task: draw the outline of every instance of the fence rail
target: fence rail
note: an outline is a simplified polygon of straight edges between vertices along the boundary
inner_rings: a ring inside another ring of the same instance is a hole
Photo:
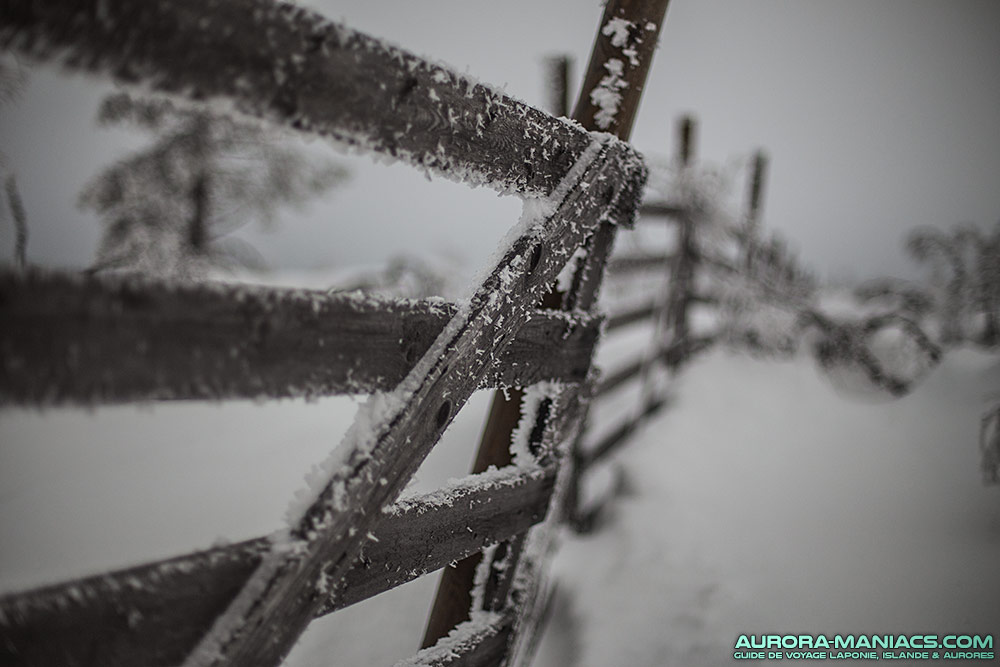
[[[29,665],[70,664],[86,655],[90,664],[174,665],[183,660],[187,650],[250,577],[272,546],[272,538],[263,537],[17,594],[6,595],[0,601],[5,640],[18,647],[17,660]],[[556,475],[554,469],[520,470],[499,471],[487,481],[475,475],[448,489],[445,500],[439,492],[398,502],[383,512],[361,554],[336,590],[331,590],[316,611],[317,617],[351,605],[439,569],[484,547],[515,536],[545,518]]]
[[[31,57],[106,75],[127,84],[140,82],[147,90],[179,95],[195,102],[203,100],[304,132],[320,135],[453,178],[528,195],[550,196],[593,143],[588,133],[460,74],[298,6],[272,0],[140,2],[133,0],[12,0],[0,6],[0,47],[16,50]]]
[[[0,274],[0,345],[1,401],[13,404],[66,403],[101,404],[141,400],[312,397],[391,390],[404,378],[458,311],[456,305],[440,300],[394,300],[310,290],[212,284],[173,285],[134,279],[109,279],[45,273],[13,274]],[[536,309],[484,377],[481,387],[526,386],[544,381],[579,382],[585,378],[599,331],[600,318]]]

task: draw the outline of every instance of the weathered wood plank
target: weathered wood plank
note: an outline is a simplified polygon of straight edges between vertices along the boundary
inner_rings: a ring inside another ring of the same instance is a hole
[[[681,203],[673,202],[648,202],[642,204],[639,209],[640,219],[648,219],[652,218],[663,219],[670,222],[675,222],[681,217],[689,214],[689,207]]]
[[[525,221],[525,233],[514,239],[474,294],[467,309],[456,315],[398,388],[363,405],[324,484],[318,484],[309,492],[313,499],[292,522],[288,542],[276,545],[265,557],[261,565],[185,662],[186,667],[205,667],[209,665],[276,665],[306,626],[321,601],[308,596],[320,580],[340,580],[363,545],[377,510],[394,500],[450,422],[493,365],[492,358],[502,351],[530,316],[534,306],[575,251],[601,222],[628,219],[634,212],[645,171],[638,156],[624,143],[596,135],[590,151],[552,198],[536,209],[538,215]]]
[[[501,664],[505,658],[513,627],[513,620],[510,614],[487,614],[480,611],[474,618],[459,625],[448,635],[441,638],[432,646],[425,648],[410,658],[398,662],[395,667],[489,667]]]
[[[659,269],[666,272],[674,259],[673,255],[665,254],[638,254],[634,255],[621,255],[610,258],[607,268],[608,273],[618,275]]]
[[[0,597],[0,663],[18,665],[164,666],[178,664],[200,637],[206,625],[231,600],[258,565],[270,546],[269,538],[260,538],[128,569]],[[555,479],[555,470],[538,470],[526,473],[512,469],[508,474],[495,474],[487,481],[473,477],[450,489],[395,504],[379,521],[362,554],[337,589],[316,612],[318,616],[340,609],[395,587],[495,543],[513,537],[544,518]]]
[[[174,0],[165,3],[142,0],[8,0],[0,5],[0,48],[12,49],[36,59],[56,62],[74,69],[109,75],[122,83],[140,83],[144,91],[182,95],[193,100],[212,100],[218,109],[227,108],[401,160],[452,178],[505,191],[550,195],[591,142],[585,132],[458,73],[329,20],[301,6],[268,0]]]
[[[703,263],[708,267],[719,272],[724,275],[731,275],[738,272],[736,266],[728,259],[711,253],[700,252],[694,256],[695,261]]]
[[[688,302],[692,304],[710,306],[714,306],[719,304],[719,298],[711,293],[704,293],[694,292],[689,295]]]
[[[607,320],[606,329],[609,332],[629,325],[635,323],[650,319],[657,314],[657,303],[651,302],[638,306],[610,315]]]
[[[580,462],[584,469],[602,460],[624,443],[627,438],[631,435],[646,418],[656,413],[668,403],[667,398],[657,397],[646,404],[639,415],[625,421],[611,431],[595,444],[583,450]]]
[[[694,356],[708,349],[718,341],[717,335],[706,335],[704,336],[693,336],[683,340],[678,340],[664,348],[660,354],[660,358],[668,367],[676,368],[687,362]]]
[[[0,402],[16,404],[82,403],[90,404],[162,399],[210,399],[306,397],[391,390],[401,381],[457,311],[454,305],[438,300],[391,300],[310,290],[267,288],[220,284],[172,284],[133,279],[98,279],[70,273],[0,274]],[[544,380],[579,382],[585,377],[599,322],[594,319],[536,310],[485,378],[484,386],[526,386]]]
[[[612,391],[630,380],[639,376],[642,371],[645,361],[643,356],[617,368],[613,371],[602,377],[596,388],[594,393],[595,397],[604,395]]]

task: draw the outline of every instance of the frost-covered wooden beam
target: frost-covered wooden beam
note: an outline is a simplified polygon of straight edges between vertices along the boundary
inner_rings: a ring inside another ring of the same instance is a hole
[[[95,667],[172,666],[182,661],[215,615],[222,610],[258,566],[270,543],[268,538],[260,538],[115,572],[0,597],[0,663],[31,665],[90,665]],[[326,599],[316,615],[329,613],[383,592],[520,533],[544,518],[555,479],[555,470],[520,471],[513,468],[467,479],[449,488],[395,504],[379,521],[361,555],[336,591]]]
[[[609,0],[605,5],[573,117],[589,130],[604,130],[625,141],[629,138],[669,0]],[[535,636],[540,627],[541,610],[547,597],[547,564],[554,550],[555,518],[529,536],[523,554],[514,564],[504,561],[490,563],[504,568],[503,574],[514,581],[508,603],[517,616],[506,655],[492,664],[517,667],[530,664]],[[590,382],[565,388],[555,396],[526,402],[521,408],[536,412],[532,432],[539,434],[539,449],[565,452],[564,445],[574,441],[584,421],[591,390]],[[561,305],[566,310],[591,310],[594,306],[614,240],[616,227],[605,221],[590,238]],[[563,483],[553,502],[557,507],[564,508],[570,484]],[[558,425],[567,411],[576,415],[566,428]],[[570,457],[564,457],[565,478],[573,474]]]
[[[690,211],[689,207],[681,203],[665,202],[648,202],[641,205],[639,211],[640,215],[647,219],[652,218],[664,219],[667,221],[675,222],[684,216],[689,215]]]
[[[610,331],[627,326],[631,324],[652,318],[657,312],[658,307],[656,303],[652,302],[635,307],[609,316],[606,325],[606,330]]]
[[[270,288],[213,283],[173,284],[143,280],[87,278],[79,274],[0,273],[0,402],[19,404],[83,403],[92,404],[155,399],[205,399],[306,397],[391,390],[399,383],[456,313],[456,305],[439,300],[392,300],[311,290]],[[551,311],[535,311],[484,379],[484,386],[525,386],[542,381],[579,382],[584,378],[598,333],[598,320]]]
[[[658,269],[666,271],[675,257],[669,254],[638,254],[634,255],[622,255],[610,258],[607,268],[609,274],[619,275]]]
[[[550,195],[590,144],[582,128],[556,119],[453,70],[333,22],[301,6],[269,0],[44,0],[7,0],[0,4],[0,46],[43,60],[137,84],[144,90],[213,102],[219,111],[233,110],[393,158],[459,180],[500,190],[537,195]]]
[[[610,392],[636,377],[641,373],[646,360],[644,356],[621,366],[614,371],[602,377],[595,391],[595,397],[601,396]]]
[[[709,349],[719,341],[719,336],[714,334],[699,336],[691,336],[677,341],[660,352],[660,359],[669,367],[676,367],[688,361],[693,357]]]
[[[185,667],[216,665],[275,665],[284,657],[323,601],[309,595],[320,581],[338,581],[345,575],[364,543],[379,510],[396,498],[457,412],[481,383],[500,355],[530,317],[541,298],[580,245],[601,225],[632,217],[646,174],[640,158],[628,145],[609,137],[592,135],[593,143],[551,198],[526,202],[525,215],[466,307],[459,310],[414,368],[392,393],[374,396],[363,406],[335,456],[321,466],[327,475],[310,487],[292,515],[286,541],[274,544],[250,579],[184,663]]]
[[[394,667],[494,667],[504,663],[514,624],[514,620],[509,613],[476,612],[471,619],[457,626],[446,636],[430,647],[423,649],[410,658],[398,662]]]
[[[579,462],[582,468],[588,467],[602,460],[624,443],[629,436],[633,434],[638,427],[645,419],[654,414],[667,405],[667,399],[659,397],[648,402],[638,415],[621,423],[593,445],[583,450],[581,458]]]
[[[700,337],[691,337],[664,348],[655,355],[654,359],[661,361],[669,366],[675,366],[706,350],[718,341],[716,336],[702,336]],[[640,374],[646,360],[643,356],[630,362],[621,365],[613,371],[602,377],[594,392],[595,397],[609,393]]]

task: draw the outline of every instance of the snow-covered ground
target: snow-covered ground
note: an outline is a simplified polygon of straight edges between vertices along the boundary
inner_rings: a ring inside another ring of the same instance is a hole
[[[556,563],[560,592],[537,665],[715,665],[729,662],[736,637],[742,633],[996,632],[1000,625],[1000,489],[981,486],[976,442],[981,412],[1000,397],[1000,363],[996,357],[963,349],[949,354],[912,394],[894,402],[840,394],[806,357],[783,361],[760,361],[716,351],[696,362],[677,379],[671,408],[646,425],[617,459],[627,473],[628,491],[613,507],[607,521],[592,537],[568,537]],[[0,412],[0,590],[13,590],[205,547],[220,538],[238,540],[275,529],[309,465],[322,460],[347,426],[356,405],[349,397],[314,402],[163,404],[150,407]],[[437,578],[432,575],[314,623],[287,661],[295,667],[360,666],[393,663],[416,650]],[[488,399],[484,391],[475,396],[422,469],[414,490],[427,490],[468,470]]]
[[[993,633],[1000,627],[1000,489],[981,485],[977,444],[980,414],[1000,397],[1000,359],[970,350],[958,350],[949,356],[911,395],[889,403],[840,394],[805,357],[789,361],[758,361],[717,351],[693,365],[680,377],[672,409],[646,425],[618,460],[627,474],[629,492],[614,505],[606,524],[593,536],[568,539],[557,560],[559,597],[537,662],[538,667],[629,665],[714,665],[730,663],[736,638],[743,633]]]

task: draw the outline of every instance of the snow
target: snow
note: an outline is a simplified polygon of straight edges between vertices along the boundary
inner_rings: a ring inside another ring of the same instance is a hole
[[[996,561],[1000,553],[997,487],[982,487],[977,443],[982,413],[1000,397],[1000,365],[995,358],[969,349],[951,352],[908,397],[877,404],[838,392],[806,355],[783,361],[758,361],[717,351],[690,366],[672,386],[673,405],[644,427],[613,461],[624,470],[626,486],[599,532],[588,538],[567,538],[555,561],[559,595],[536,665],[677,664],[693,665],[726,663],[738,633],[778,631],[989,631],[998,624]],[[357,406],[348,398],[272,403],[173,404],[95,410],[4,411],[0,425],[0,585],[7,591],[205,547],[219,538],[236,540],[265,534],[280,522],[282,507],[309,464],[327,451]],[[437,581],[432,575],[314,622],[287,662],[293,667],[352,666],[395,663],[416,651]],[[429,491],[468,471],[490,393],[479,392],[420,470],[417,490]],[[603,349],[597,361],[606,367],[648,343],[651,327],[623,330],[625,342]]]
[[[445,658],[458,656],[477,644],[485,638],[497,633],[503,621],[501,614],[481,611],[474,611],[470,620],[457,626],[445,637],[434,646],[423,650],[410,658],[402,660],[396,663],[396,667],[417,667],[437,661],[443,662]]]
[[[603,65],[607,73],[590,93],[591,102],[598,107],[599,111],[595,114],[594,121],[601,130],[607,130],[614,122],[622,97],[620,91],[629,86],[623,78],[624,64],[620,59],[610,58]]]
[[[636,25],[633,22],[619,17],[615,17],[610,19],[601,30],[601,34],[611,37],[611,44],[620,49],[625,46],[629,35],[629,31]]]
[[[716,351],[687,369],[675,389],[675,404],[646,426],[617,459],[627,479],[626,490],[596,535],[568,538],[555,562],[560,598],[535,666],[590,665],[728,665],[737,636],[744,633],[993,632],[1000,622],[1000,582],[995,571],[1000,558],[1000,505],[996,488],[981,485],[977,446],[980,415],[1000,394],[1000,365],[995,358],[970,349],[953,352],[911,395],[891,403],[876,404],[837,392],[806,356],[784,361],[760,361]]]

